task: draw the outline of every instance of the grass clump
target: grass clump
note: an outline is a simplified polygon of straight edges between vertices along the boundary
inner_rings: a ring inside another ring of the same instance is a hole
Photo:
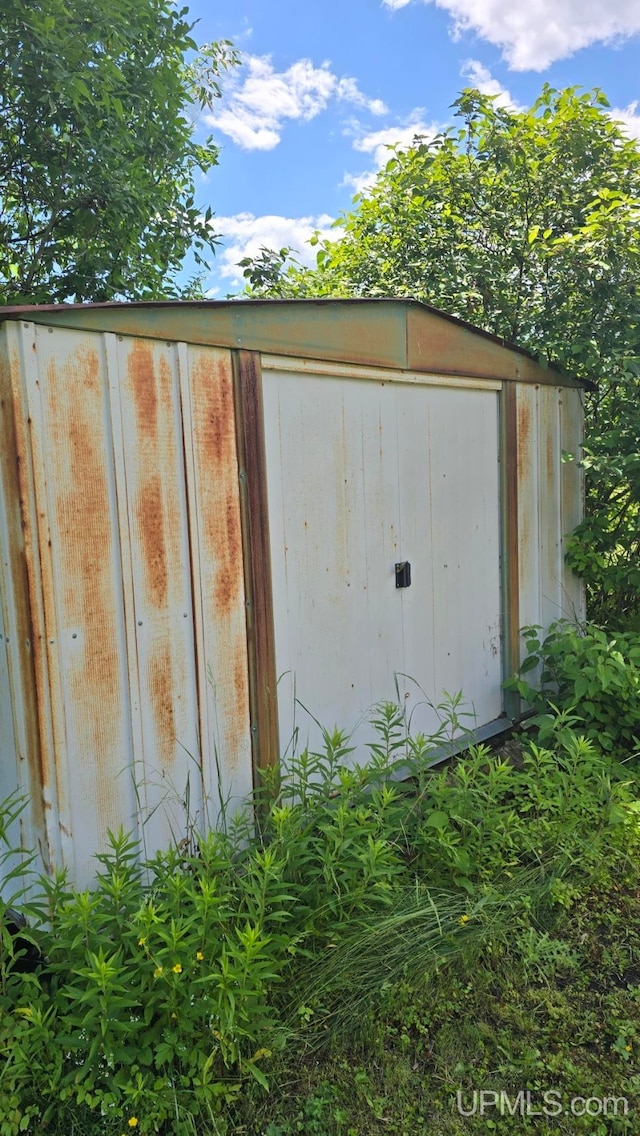
[[[129,1130],[175,1136],[215,1133],[423,1132],[434,1105],[409,1105],[416,1063],[425,1077],[437,1076],[440,1094],[467,1076],[454,1053],[464,1020],[469,1043],[493,1060],[496,1049],[479,1017],[467,1020],[471,991],[509,990],[508,981],[531,989],[579,972],[582,946],[565,933],[572,913],[598,874],[627,863],[635,833],[634,786],[616,763],[576,730],[570,714],[546,720],[545,733],[523,741],[509,758],[475,745],[452,766],[433,770],[431,741],[408,736],[401,710],[388,704],[375,713],[370,763],[350,768],[348,739],[339,731],[325,732],[322,752],[298,755],[254,801],[257,828],[246,813],[225,833],[203,833],[191,847],[178,846],[142,864],[137,846],[123,833],[112,836],[110,851],[99,856],[96,886],[76,893],[61,878],[43,882],[31,901],[31,937],[45,960],[35,973],[23,971],[11,936],[3,933],[0,961],[0,1136],[16,1136],[20,1131],[115,1136]],[[385,1128],[391,1093],[407,1107],[407,1121]],[[626,1038],[632,1011],[622,998],[613,1028]],[[508,1059],[529,1076],[523,1049],[516,1049]],[[378,1084],[372,1054],[385,1071],[385,1084]],[[298,1090],[290,1101],[284,1085],[294,1079]],[[362,1113],[374,1127],[358,1127]],[[365,1044],[368,1057],[353,1058]]]

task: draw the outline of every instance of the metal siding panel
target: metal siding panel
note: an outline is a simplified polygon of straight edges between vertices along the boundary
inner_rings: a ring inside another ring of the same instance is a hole
[[[565,543],[564,538],[582,517],[582,471],[576,463],[562,462],[563,451],[568,449],[580,456],[582,420],[579,391],[558,387],[548,387],[539,389],[539,468],[541,472],[539,487],[539,523],[541,555],[540,602],[541,622],[545,629],[560,618],[584,619],[583,588],[567,567],[564,560]]]
[[[460,374],[438,374],[428,371],[419,372],[394,369],[387,367],[376,367],[333,362],[320,359],[297,359],[294,364],[288,356],[268,354],[262,354],[262,369],[273,371],[281,370],[290,373],[293,366],[298,374],[324,375],[342,378],[359,378],[369,381],[379,380],[386,383],[395,382],[404,385],[410,384],[487,390],[488,389],[500,390],[503,384],[500,379],[481,377],[471,377]]]
[[[568,617],[580,623],[586,618],[585,591],[583,583],[569,568],[564,561],[567,538],[584,518],[584,470],[580,464],[584,434],[583,396],[581,391],[564,389],[560,395],[561,446],[566,455],[573,454],[573,460],[563,460],[561,468],[561,516],[562,558],[564,606]]]
[[[303,748],[308,738],[319,739],[312,718],[329,728],[335,725],[352,730],[377,699],[394,696],[393,673],[401,656],[401,624],[395,588],[394,563],[399,558],[397,523],[397,463],[388,457],[396,453],[396,425],[393,410],[393,388],[267,371],[263,375],[266,455],[268,479],[281,749],[287,750],[299,729],[298,748]]]
[[[4,800],[19,789],[18,758],[14,727],[14,703],[20,704],[22,693],[20,689],[12,691],[9,658],[11,639],[15,638],[15,616],[12,622],[11,613],[16,609],[12,563],[16,531],[11,532],[10,517],[15,514],[18,501],[17,482],[12,465],[14,460],[13,401],[11,385],[10,358],[6,324],[0,328],[0,800]]]
[[[102,337],[97,334],[68,333],[38,327],[35,338],[37,367],[27,373],[40,541],[57,791],[57,814],[62,836],[62,862],[70,867],[75,883],[85,884],[93,877],[92,853],[106,844],[108,831],[132,827],[135,803],[126,772],[131,752],[130,713],[128,701],[119,540],[107,376]]]
[[[391,621],[400,623],[400,643],[393,635],[388,646],[395,653],[385,658],[385,670],[380,679],[386,679],[389,671],[395,672],[399,698],[404,704],[413,732],[432,732],[437,725],[437,718],[430,705],[439,702],[435,588],[433,542],[432,473],[429,462],[431,430],[434,408],[430,390],[394,385],[388,397],[393,400],[388,411],[381,405],[381,413],[389,418],[393,436],[381,439],[379,458],[382,474],[388,464],[388,472],[393,478],[393,495],[389,497],[387,514],[379,519],[390,525],[390,530],[395,536],[397,527],[397,543],[389,553],[390,579],[383,601]],[[395,589],[395,562],[405,560],[411,563],[412,583],[408,589]],[[375,576],[375,550],[374,546],[370,562]],[[366,485],[368,468],[363,463],[363,476]]]
[[[107,379],[114,467],[114,484],[117,507],[117,518],[122,586],[122,610],[123,628],[122,649],[126,680],[126,697],[131,732],[130,751],[127,755],[127,776],[131,794],[127,808],[132,817],[128,826],[145,850],[146,837],[141,806],[145,796],[138,791],[136,777],[139,769],[144,769],[143,755],[142,704],[136,644],[136,628],[133,590],[132,554],[127,503],[126,466],[117,341],[115,335],[106,332],[103,337]]]
[[[407,367],[411,370],[433,370],[439,373],[485,376],[489,378],[533,382],[541,384],[574,383],[570,378],[566,379],[552,368],[543,367],[524,352],[495,336],[482,332],[470,325],[416,302],[407,304]]]
[[[537,489],[538,495],[538,519],[540,547],[540,621],[545,628],[565,614],[563,609],[562,578],[563,574],[561,540],[561,460],[559,387],[540,387],[538,391],[538,442],[539,446],[538,463],[539,477]]]
[[[540,535],[539,531],[538,492],[539,477],[538,472],[539,445],[538,440],[538,404],[536,388],[518,384],[516,398],[517,420],[517,461],[519,604],[519,614],[521,627],[541,624],[540,598]]]
[[[582,472],[575,463],[562,463],[562,449],[580,454],[582,431],[581,392],[567,387],[532,387],[519,384],[517,388],[518,450],[518,501],[520,612],[521,626],[539,625],[546,631],[551,623],[561,618],[584,618],[584,596],[582,586],[564,564],[564,536],[582,517]]]
[[[502,539],[502,589],[503,674],[505,678],[511,677],[518,668],[520,660],[520,610],[518,507],[518,436],[517,413],[517,388],[515,384],[505,384],[500,395],[500,457],[501,475],[500,482],[501,500],[500,504]],[[513,692],[504,692],[505,711],[509,717],[519,716],[519,697]]]
[[[210,819],[212,823],[224,802],[245,799],[252,789],[252,769],[245,600],[232,366],[229,350],[180,344],[178,348],[185,448],[199,699],[199,727],[205,803],[211,810]]]
[[[378,700],[396,698],[395,675],[415,728],[431,733],[439,721],[432,704],[440,701],[442,689],[466,686],[465,696],[476,703],[479,722],[499,715],[501,706],[497,393],[435,388],[264,371],[265,417],[281,735],[284,749],[299,728],[298,747],[320,740],[313,720],[354,730]],[[410,559],[413,581],[409,590],[395,589],[395,561]],[[361,743],[372,731],[362,728],[353,733],[352,742]]]
[[[20,597],[18,635],[19,649],[14,673],[20,676],[19,690],[25,704],[16,733],[25,762],[19,757],[20,791],[26,792],[27,780],[23,771],[26,765],[28,772],[30,822],[45,869],[62,864],[62,838],[58,807],[58,768],[54,738],[54,713],[47,642],[47,608],[51,606],[50,593],[45,589],[40,522],[46,502],[38,498],[37,454],[38,450],[38,428],[31,416],[29,388],[38,389],[38,365],[34,324],[22,322],[9,332],[11,381],[14,431],[9,444],[14,448],[17,467],[20,518],[13,517],[14,539],[10,545],[14,553],[12,580],[14,595]],[[19,538],[15,527],[18,522],[22,530]]]
[[[74,306],[66,305],[51,312],[36,308],[28,314],[35,320],[44,317],[54,325],[80,329],[107,331],[137,337],[268,352],[275,352],[341,361],[348,358],[355,362],[401,367],[406,367],[406,301],[353,301],[310,300],[289,302],[277,301],[139,303]]]
[[[22,388],[17,325],[5,324],[0,330],[0,625],[2,644],[0,648],[0,800],[17,791],[30,800],[20,819],[20,839],[24,847],[42,847],[45,865],[47,861],[45,832],[35,678],[31,646],[32,628],[25,551],[20,481],[20,466],[25,467],[24,454],[21,463],[18,452],[15,417],[19,408],[14,404]]]
[[[501,631],[499,439],[498,398],[494,392],[429,390],[432,426],[428,455],[431,480],[431,518],[435,608],[434,615],[434,635],[436,660],[435,693],[439,699],[442,691],[463,693],[467,711],[475,715],[464,724],[476,728],[499,716],[503,709]]]
[[[125,588],[132,588],[135,640],[129,637],[129,652],[134,646],[136,658],[129,661],[129,670],[138,672],[142,743],[142,753],[136,753],[133,776],[142,811],[142,827],[145,850],[152,851],[184,836],[192,823],[203,823],[198,730],[198,706],[190,570],[190,556],[177,352],[174,344],[118,337],[116,346],[127,501],[119,506],[126,509],[129,535],[131,580],[125,580]]]

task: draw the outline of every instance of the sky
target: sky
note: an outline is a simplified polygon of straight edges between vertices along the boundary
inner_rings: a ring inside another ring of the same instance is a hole
[[[307,242],[314,231],[338,235],[333,223],[390,157],[389,144],[410,144],[415,134],[432,135],[454,122],[452,104],[464,86],[473,86],[513,107],[531,106],[546,82],[555,87],[601,88],[628,132],[640,139],[640,0],[342,0],[186,0],[198,44],[229,38],[241,54],[241,65],[222,78],[223,97],[198,120],[199,134],[212,134],[220,149],[219,165],[197,181],[198,203],[213,208],[215,229],[221,240],[212,273],[203,280],[207,294],[217,299],[243,291],[244,282],[238,261],[264,247],[294,246],[302,263],[314,263],[314,250]]]

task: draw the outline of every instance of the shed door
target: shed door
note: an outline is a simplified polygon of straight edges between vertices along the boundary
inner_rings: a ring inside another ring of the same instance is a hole
[[[499,716],[502,711],[500,621],[500,554],[497,386],[468,388],[269,370],[264,366],[263,387],[281,751],[318,742],[317,722],[356,731],[352,740],[361,746],[373,733],[365,720],[378,701],[401,699],[412,716],[412,730],[431,733],[437,728],[443,692],[463,692],[469,717],[464,723],[473,729]],[[396,588],[395,563],[408,560],[411,565],[411,587]]]

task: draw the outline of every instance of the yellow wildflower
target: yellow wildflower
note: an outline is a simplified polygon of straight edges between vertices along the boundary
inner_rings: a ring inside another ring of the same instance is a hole
[[[459,921],[459,925],[463,926],[468,922],[470,917],[466,914],[464,914],[460,917]]]
[[[202,961],[204,959],[204,955],[202,951],[198,950],[196,953],[196,958],[198,961]]]
[[[143,946],[144,946],[146,942],[146,938],[145,937],[141,937],[138,941],[138,946],[142,947]]]
[[[632,1050],[632,1046],[629,1044],[627,1044],[625,1048],[627,1052],[631,1052]]]
[[[128,1124],[130,1128],[134,1128],[137,1127],[138,1123],[138,1119],[136,1117],[132,1117],[128,1120]]]
[[[173,973],[178,974],[182,973],[182,969],[183,969],[180,963],[176,963],[172,968]]]
[[[163,966],[159,966],[155,969],[154,974],[154,978],[157,978],[161,976],[163,972]]]

